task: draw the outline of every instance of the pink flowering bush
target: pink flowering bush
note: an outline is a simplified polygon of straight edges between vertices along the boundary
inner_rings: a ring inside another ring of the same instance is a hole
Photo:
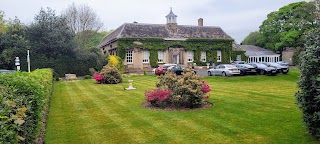
[[[202,81],[202,87],[201,91],[204,93],[207,93],[211,91],[211,89],[209,85],[204,82],[206,81]]]
[[[99,74],[95,73],[94,75],[93,73],[93,78],[95,79],[97,83],[101,83],[101,82],[103,78],[103,76]]]
[[[150,102],[153,106],[158,106],[165,103],[165,101],[168,101],[169,95],[172,93],[171,90],[164,90],[160,89],[156,89],[153,91],[148,91],[148,89],[145,93],[146,98],[145,96],[146,101]]]
[[[206,101],[204,100],[210,98],[206,94],[211,91],[210,86],[203,81],[200,77],[190,70],[186,70],[181,76],[177,76],[173,73],[167,73],[163,76],[159,76],[159,81],[156,85],[157,89],[154,91],[146,91],[145,96],[146,94],[146,100],[154,106],[164,105],[176,108],[196,108],[201,107]]]

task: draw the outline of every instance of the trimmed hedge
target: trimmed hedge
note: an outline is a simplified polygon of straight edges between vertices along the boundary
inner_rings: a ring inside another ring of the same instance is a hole
[[[38,69],[30,73],[24,72],[7,73],[5,74],[0,74],[0,125],[1,129],[0,134],[0,143],[34,143],[37,137],[40,133],[42,116],[43,118],[48,101],[52,91],[53,79],[53,73],[51,69]]]

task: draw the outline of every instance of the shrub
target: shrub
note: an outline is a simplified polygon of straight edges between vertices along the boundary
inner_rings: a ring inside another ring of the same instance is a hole
[[[164,90],[160,89],[156,89],[153,91],[146,91],[145,94],[146,98],[145,99],[153,105],[156,106],[160,106],[161,104],[165,104],[169,102],[168,99],[170,94],[172,93],[171,90]]]
[[[209,92],[211,89],[209,85],[208,85],[203,81],[201,79],[198,75],[194,74],[191,70],[187,69],[189,70],[185,70],[182,76],[177,76],[173,73],[172,72],[168,72],[163,76],[159,76],[159,82],[155,85],[158,89],[153,92],[148,91],[145,93],[147,101],[148,101],[154,106],[164,105],[179,108],[196,108],[202,106],[202,105],[205,101],[204,99],[209,97],[204,95]],[[169,96],[164,102],[164,104],[163,101],[158,101],[158,99],[163,100],[164,91],[165,92],[170,92]],[[157,101],[150,101],[155,99],[148,99],[149,97],[154,98],[154,97],[159,98],[155,100]],[[161,99],[158,97],[163,96]]]
[[[107,65],[106,66],[105,65],[99,74],[103,76],[103,80],[102,78],[101,83],[111,84],[115,84],[123,82],[122,81],[122,76],[116,67],[111,66]]]
[[[121,58],[117,56],[109,56],[108,59],[108,65],[111,67],[116,67],[122,75],[124,72],[124,66],[123,62]]]
[[[39,70],[36,70],[30,73],[24,72],[19,72],[4,74],[0,74],[0,129],[1,127],[0,136],[0,143],[34,143],[35,139],[40,133],[40,129],[42,125],[41,121],[44,115],[45,109],[49,101],[49,97],[51,94],[53,77],[52,76],[52,70],[48,69],[43,69]]]
[[[103,78],[103,76],[99,74],[95,74],[97,73],[93,74],[93,78],[95,79],[97,83],[101,83]]]
[[[110,66],[117,67],[119,63],[119,61],[117,57],[118,56],[114,56],[112,55],[108,57],[108,65]]]
[[[145,69],[143,74],[146,75],[147,75],[146,71]]]
[[[292,58],[293,62],[294,65],[299,66],[301,61],[301,59],[303,55],[304,50],[301,48],[296,48],[296,49],[293,54]]]
[[[89,68],[89,71],[92,76],[94,74],[98,72],[93,68]]]
[[[135,77],[139,75],[138,74],[132,73],[130,75],[131,77]]]
[[[301,75],[298,85],[300,89],[296,94],[297,103],[299,107],[302,111],[303,116],[303,120],[307,128],[312,135],[319,139],[320,139],[320,82],[320,68],[319,70],[320,62],[320,39],[319,32],[320,34],[320,29],[318,29],[308,34],[305,46],[306,48],[304,54],[301,59],[300,67]]]
[[[92,76],[88,75],[86,75],[85,74],[84,79],[92,79]]]

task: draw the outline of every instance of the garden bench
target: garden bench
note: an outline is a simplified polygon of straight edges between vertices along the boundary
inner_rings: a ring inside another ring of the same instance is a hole
[[[65,77],[67,81],[70,81],[77,80],[76,74],[65,74]]]

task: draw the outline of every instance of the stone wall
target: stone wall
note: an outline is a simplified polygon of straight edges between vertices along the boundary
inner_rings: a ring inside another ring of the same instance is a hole
[[[289,65],[294,65],[293,62],[293,55],[295,50],[291,49],[288,49],[282,52],[282,61],[285,61],[289,63]]]

